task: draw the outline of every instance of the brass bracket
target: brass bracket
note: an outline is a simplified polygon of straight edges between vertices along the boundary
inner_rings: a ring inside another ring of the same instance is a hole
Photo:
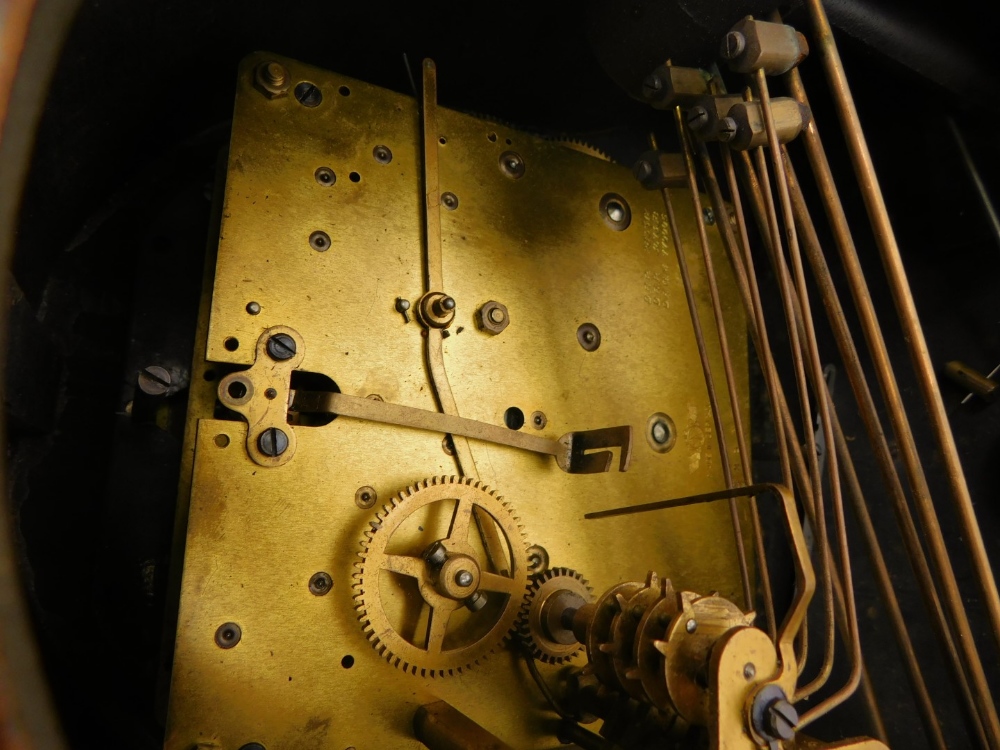
[[[302,362],[305,351],[304,343],[299,333],[287,326],[275,326],[264,331],[257,342],[255,363],[248,370],[232,373],[221,379],[216,392],[222,404],[244,417],[248,425],[246,445],[247,453],[255,463],[267,467],[282,466],[294,456],[296,444],[295,432],[288,423],[287,417],[290,394],[291,374]],[[268,353],[268,341],[281,334],[290,337],[295,344],[288,359],[277,359]]]
[[[629,468],[632,450],[632,426],[622,426],[566,433],[558,441],[450,414],[337,393],[323,392],[292,391],[290,405],[298,413],[321,413],[402,426],[487,442],[552,456],[563,471],[576,474],[604,473],[611,470],[614,456],[607,448],[620,448],[619,470],[623,472]]]

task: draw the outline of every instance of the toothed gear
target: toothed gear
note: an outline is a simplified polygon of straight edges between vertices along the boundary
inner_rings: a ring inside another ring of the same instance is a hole
[[[376,513],[362,542],[354,595],[360,625],[375,649],[390,663],[410,674],[433,677],[457,674],[479,663],[506,640],[515,624],[524,600],[528,579],[527,543],[521,525],[509,506],[499,495],[474,479],[449,476],[430,478],[406,489]],[[438,540],[443,549],[427,561],[424,548],[410,550],[409,554],[389,554],[386,549],[402,524],[416,511],[438,503],[454,503],[447,537]],[[426,629],[411,624],[405,629],[387,613],[385,603],[394,597],[402,597],[396,604],[405,603],[407,594],[399,585],[408,578],[415,579],[427,616],[419,615],[417,623],[426,622]],[[502,542],[503,549],[496,552],[505,559],[492,561],[481,550],[490,548],[484,538],[482,546],[469,543],[471,533],[485,537],[484,529],[497,530],[494,541]],[[483,593],[488,598],[484,608],[473,596]],[[394,576],[382,575],[382,571],[393,572]],[[413,634],[405,637],[400,630]]]
[[[592,601],[592,592],[587,581],[577,572],[564,566],[548,569],[531,577],[528,587],[528,593],[518,622],[518,632],[534,658],[548,664],[561,664],[575,657],[583,648],[583,644],[579,643],[565,627],[548,622],[547,603],[559,596],[565,597],[571,602],[575,599],[579,606]]]
[[[575,137],[570,137],[564,136],[555,139],[557,143],[568,148],[608,162],[615,162],[604,150],[590,143]]]

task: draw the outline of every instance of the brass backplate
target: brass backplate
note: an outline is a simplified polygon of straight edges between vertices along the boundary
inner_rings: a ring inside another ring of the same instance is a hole
[[[682,589],[717,592],[739,602],[741,590],[729,514],[724,504],[697,505],[646,516],[584,521],[588,511],[720,489],[723,482],[708,398],[661,196],[638,186],[629,169],[516,130],[447,109],[438,109],[440,189],[457,195],[457,208],[441,211],[444,290],[457,301],[456,318],[444,343],[446,369],[461,416],[501,425],[508,407],[545,414],[540,436],[556,438],[571,431],[631,424],[636,434],[631,465],[626,473],[566,474],[550,457],[470,440],[479,478],[511,503],[531,543],[545,547],[552,564],[580,571],[597,591],[655,570]],[[246,454],[246,422],[213,418],[212,387],[197,374],[189,416],[190,496],[166,747],[237,749],[251,741],[275,749],[416,748],[411,722],[418,706],[443,699],[515,748],[557,747],[552,718],[517,654],[503,647],[476,668],[454,677],[422,678],[397,670],[374,651],[358,623],[352,586],[360,542],[375,512],[354,502],[359,487],[374,487],[379,505],[422,478],[457,473],[439,434],[340,417],[323,426],[295,425],[295,455],[281,466],[260,466]],[[419,112],[414,98],[271,55],[254,54],[240,66],[215,275],[204,351],[195,356],[206,372],[253,363],[258,339],[269,327],[286,326],[300,334],[305,347],[300,369],[332,378],[343,393],[428,409],[437,408],[425,365],[423,328],[396,310],[397,297],[416,303],[423,292],[424,204]],[[723,373],[689,194],[676,190],[674,200],[718,382]],[[743,404],[748,392],[745,326],[717,234],[710,226]],[[292,80],[288,95],[270,99],[253,85],[254,70],[263,60],[281,61]],[[491,299],[507,306],[510,324],[496,336],[475,326],[476,311]],[[650,416],[668,414],[676,432],[671,450],[657,452],[645,438]],[[617,232],[600,212],[608,193],[623,197],[632,213],[629,227]],[[239,624],[243,639],[229,650],[215,645],[215,630],[228,621]],[[318,106],[303,106],[293,92],[305,80],[323,93]],[[523,158],[524,175],[513,180],[498,163],[507,150]],[[320,570],[330,574],[334,586],[325,597],[310,593],[309,579]],[[587,352],[577,335],[584,322],[598,327],[601,345]],[[329,248],[316,250],[309,239],[318,230],[330,236]],[[332,185],[315,177],[322,166],[337,175]],[[730,415],[726,415],[729,445],[736,443]]]

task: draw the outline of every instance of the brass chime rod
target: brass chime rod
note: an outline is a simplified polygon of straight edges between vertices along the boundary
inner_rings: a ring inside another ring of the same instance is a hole
[[[710,360],[691,281],[690,272],[676,220],[672,199],[667,188],[663,188],[661,192],[674,246],[689,312],[695,336],[707,389],[719,448],[720,459],[727,488],[731,490],[734,486],[727,443]],[[753,606],[753,596],[736,497],[729,497],[729,507],[742,583],[744,608],[750,610]],[[657,149],[655,135],[651,133],[649,138],[651,149]]]
[[[1000,740],[1000,727],[960,592],[945,544],[885,344],[847,220],[816,124],[813,120],[803,132],[803,138],[814,174],[819,186],[869,350],[893,430],[900,447],[900,453],[928,545],[929,554],[942,589],[947,617],[955,636],[953,642],[939,621],[940,602],[908,507],[894,490],[891,494],[912,565],[931,613],[931,621],[943,643],[954,642],[961,651],[963,665],[952,660],[952,671],[964,696],[967,692],[962,684],[967,679],[972,682],[974,700],[984,724],[990,726],[991,747],[997,747]],[[805,104],[809,103],[800,76],[794,69],[787,77],[793,97]],[[836,56],[832,38],[821,28],[821,50],[831,49]],[[854,111],[855,133],[851,132],[849,141],[859,139],[865,143]],[[891,458],[883,469],[883,476],[896,475]],[[920,326],[915,316],[910,322]],[[832,63],[837,68],[839,55]]]
[[[740,403],[728,339],[724,313],[705,223],[705,219],[698,189],[696,169],[690,141],[681,112],[677,108],[675,116],[678,135],[683,147],[686,172],[705,270],[707,285],[713,309],[730,406],[735,429],[740,466],[744,484],[752,484],[752,468],[743,420],[743,412]],[[776,635],[773,602],[761,523],[756,498],[750,497],[749,502],[755,553],[760,579],[763,583],[762,590],[767,628],[774,641]],[[725,222],[725,214],[718,214],[717,222]]]
[[[829,22],[820,0],[806,0],[815,27],[819,53],[823,63],[862,194],[875,235],[914,368],[944,463],[952,495],[988,612],[994,636],[1000,645],[1000,597],[960,461],[938,386],[934,369],[884,200]],[[991,734],[1000,743],[1000,724]]]

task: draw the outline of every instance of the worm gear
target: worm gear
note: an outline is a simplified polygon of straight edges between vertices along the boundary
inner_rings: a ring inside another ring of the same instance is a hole
[[[560,664],[573,658],[582,648],[569,625],[562,621],[562,613],[576,610],[592,601],[592,593],[586,581],[574,570],[563,567],[549,569],[532,576],[518,626],[519,633],[534,658],[549,664]]]
[[[520,524],[507,503],[493,491],[473,479],[447,476],[430,478],[404,490],[377,513],[363,539],[354,588],[359,621],[371,644],[387,661],[409,673],[432,677],[456,674],[477,664],[505,640],[517,619],[526,591],[528,576],[527,544]],[[446,537],[428,540],[423,528],[435,519],[448,521]],[[409,602],[420,602],[420,612],[406,611]]]

